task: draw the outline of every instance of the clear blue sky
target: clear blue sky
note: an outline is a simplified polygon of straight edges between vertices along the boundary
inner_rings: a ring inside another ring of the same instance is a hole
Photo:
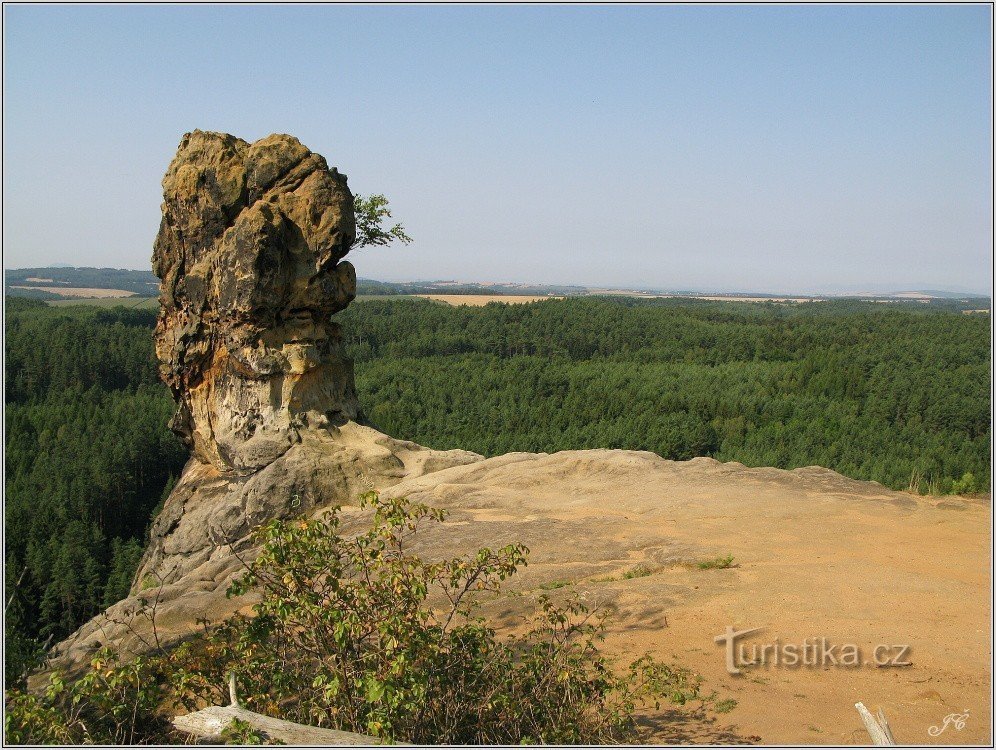
[[[4,261],[7,268],[61,263],[147,268],[159,220],[160,179],[183,133],[196,128],[230,132],[250,141],[276,131],[292,133],[347,174],[354,193],[385,192],[416,243],[406,248],[368,249],[351,256],[360,276],[387,280],[430,279],[494,280],[766,291],[819,291],[893,287],[987,289],[992,271],[991,13],[988,6],[708,7],[290,7],[260,6],[4,7]]]

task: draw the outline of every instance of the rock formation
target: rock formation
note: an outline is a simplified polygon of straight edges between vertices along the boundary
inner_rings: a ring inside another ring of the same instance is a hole
[[[290,135],[273,135],[251,144],[228,134],[195,131],[184,136],[163,180],[162,223],[154,245],[153,270],[161,278],[160,313],[154,339],[162,377],[179,404],[171,427],[191,449],[191,458],[151,528],[151,537],[129,597],[90,622],[57,647],[56,665],[75,665],[102,642],[126,650],[142,651],[149,636],[148,618],[134,617],[143,600],[156,599],[158,637],[168,639],[188,633],[198,618],[219,619],[234,609],[223,593],[237,571],[252,528],[268,519],[302,514],[332,504],[350,504],[364,491],[387,488],[403,478],[482,459],[467,451],[433,451],[388,437],[362,424],[350,360],[344,355],[339,326],[330,319],[355,297],[355,272],[344,259],[354,240],[353,202],[345,177]]]
[[[273,135],[250,145],[234,136],[196,131],[184,137],[164,179],[163,216],[152,259],[153,270],[162,281],[155,343],[161,374],[180,405],[171,427],[188,444],[195,458],[224,472],[251,473],[273,462],[299,440],[300,430],[355,419],[359,414],[351,368],[342,351],[339,328],[330,316],[346,307],[356,294],[353,265],[343,260],[355,238],[352,199],[344,177],[293,137]]]

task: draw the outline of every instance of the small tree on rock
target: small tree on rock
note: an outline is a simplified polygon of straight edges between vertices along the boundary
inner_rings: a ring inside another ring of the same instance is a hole
[[[383,194],[375,194],[368,196],[358,194],[354,195],[354,209],[356,225],[356,238],[353,244],[354,249],[372,245],[387,245],[394,241],[399,241],[406,245],[412,243],[412,238],[406,234],[401,223],[397,223],[390,227],[385,227],[385,220],[392,218],[388,200]]]

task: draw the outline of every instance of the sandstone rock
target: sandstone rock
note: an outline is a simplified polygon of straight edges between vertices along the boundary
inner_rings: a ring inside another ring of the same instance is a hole
[[[251,144],[229,135],[196,131],[184,137],[164,179],[163,217],[153,254],[153,270],[162,280],[156,342],[161,374],[180,404],[172,428],[189,444],[195,458],[224,472],[251,473],[271,463],[300,440],[300,430],[343,422],[360,416],[350,365],[342,353],[339,328],[330,318],[355,297],[355,273],[350,263],[342,261],[356,236],[351,197],[345,177],[291,136],[273,135]]]
[[[344,258],[355,238],[353,201],[344,176],[290,135],[273,135],[251,144],[230,135],[197,131],[184,136],[163,180],[162,223],[154,245],[153,268],[162,281],[155,341],[161,375],[179,403],[172,427],[191,449],[192,457],[151,528],[151,537],[129,597],[85,625],[56,648],[55,665],[76,666],[102,642],[127,653],[143,651],[155,640],[169,643],[194,631],[198,618],[217,620],[232,613],[237,605],[224,597],[227,585],[242,566],[252,528],[262,522],[353,502],[365,491],[383,489],[408,477],[483,459],[467,451],[434,451],[390,438],[362,424],[350,363],[343,351],[339,327],[331,318],[355,297],[355,272]],[[142,612],[143,602],[155,601],[156,629]]]
[[[351,505],[367,490],[385,490],[407,478],[483,460],[483,456],[463,450],[437,451],[388,437],[370,427],[349,422],[338,428],[302,431],[300,441],[266,467],[250,475],[227,474],[192,457],[152,526],[150,543],[129,597],[107,609],[57,646],[49,664],[71,669],[83,663],[100,645],[112,645],[124,655],[144,652],[157,642],[168,646],[196,632],[200,621],[217,622],[254,602],[250,597],[232,601],[224,594],[230,582],[244,569],[241,561],[252,554],[249,532],[256,525],[272,518],[314,514],[332,505]],[[155,605],[155,622],[148,616]]]

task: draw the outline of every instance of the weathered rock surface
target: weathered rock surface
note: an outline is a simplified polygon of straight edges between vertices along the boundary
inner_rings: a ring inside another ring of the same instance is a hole
[[[180,404],[172,428],[188,443],[195,458],[224,472],[250,473],[268,465],[299,441],[300,431],[355,419],[359,413],[350,364],[343,355],[338,326],[329,319],[355,297],[355,272],[343,259],[354,241],[355,229],[351,196],[344,177],[291,136],[273,135],[251,144],[229,135],[196,131],[185,136],[164,178],[163,220],[154,247],[153,270],[162,280],[156,342],[161,374]]]
[[[152,526],[150,541],[129,597],[90,622],[56,648],[55,665],[77,665],[100,644],[112,644],[122,651],[142,651],[157,637],[168,642],[190,633],[198,618],[218,620],[235,610],[223,593],[241,564],[251,528],[269,519],[298,515],[330,505],[349,504],[367,490],[382,490],[405,478],[483,458],[467,451],[434,451],[393,439],[357,422],[361,417],[350,362],[343,353],[340,330],[331,318],[355,297],[355,272],[344,258],[355,238],[353,202],[345,177],[291,136],[273,135],[251,144],[230,135],[197,131],[184,136],[163,180],[162,223],[154,245],[153,270],[161,278],[160,313],[154,339],[161,375],[179,404],[171,427],[190,446],[192,457]],[[156,634],[141,610],[143,600],[156,602]]]

